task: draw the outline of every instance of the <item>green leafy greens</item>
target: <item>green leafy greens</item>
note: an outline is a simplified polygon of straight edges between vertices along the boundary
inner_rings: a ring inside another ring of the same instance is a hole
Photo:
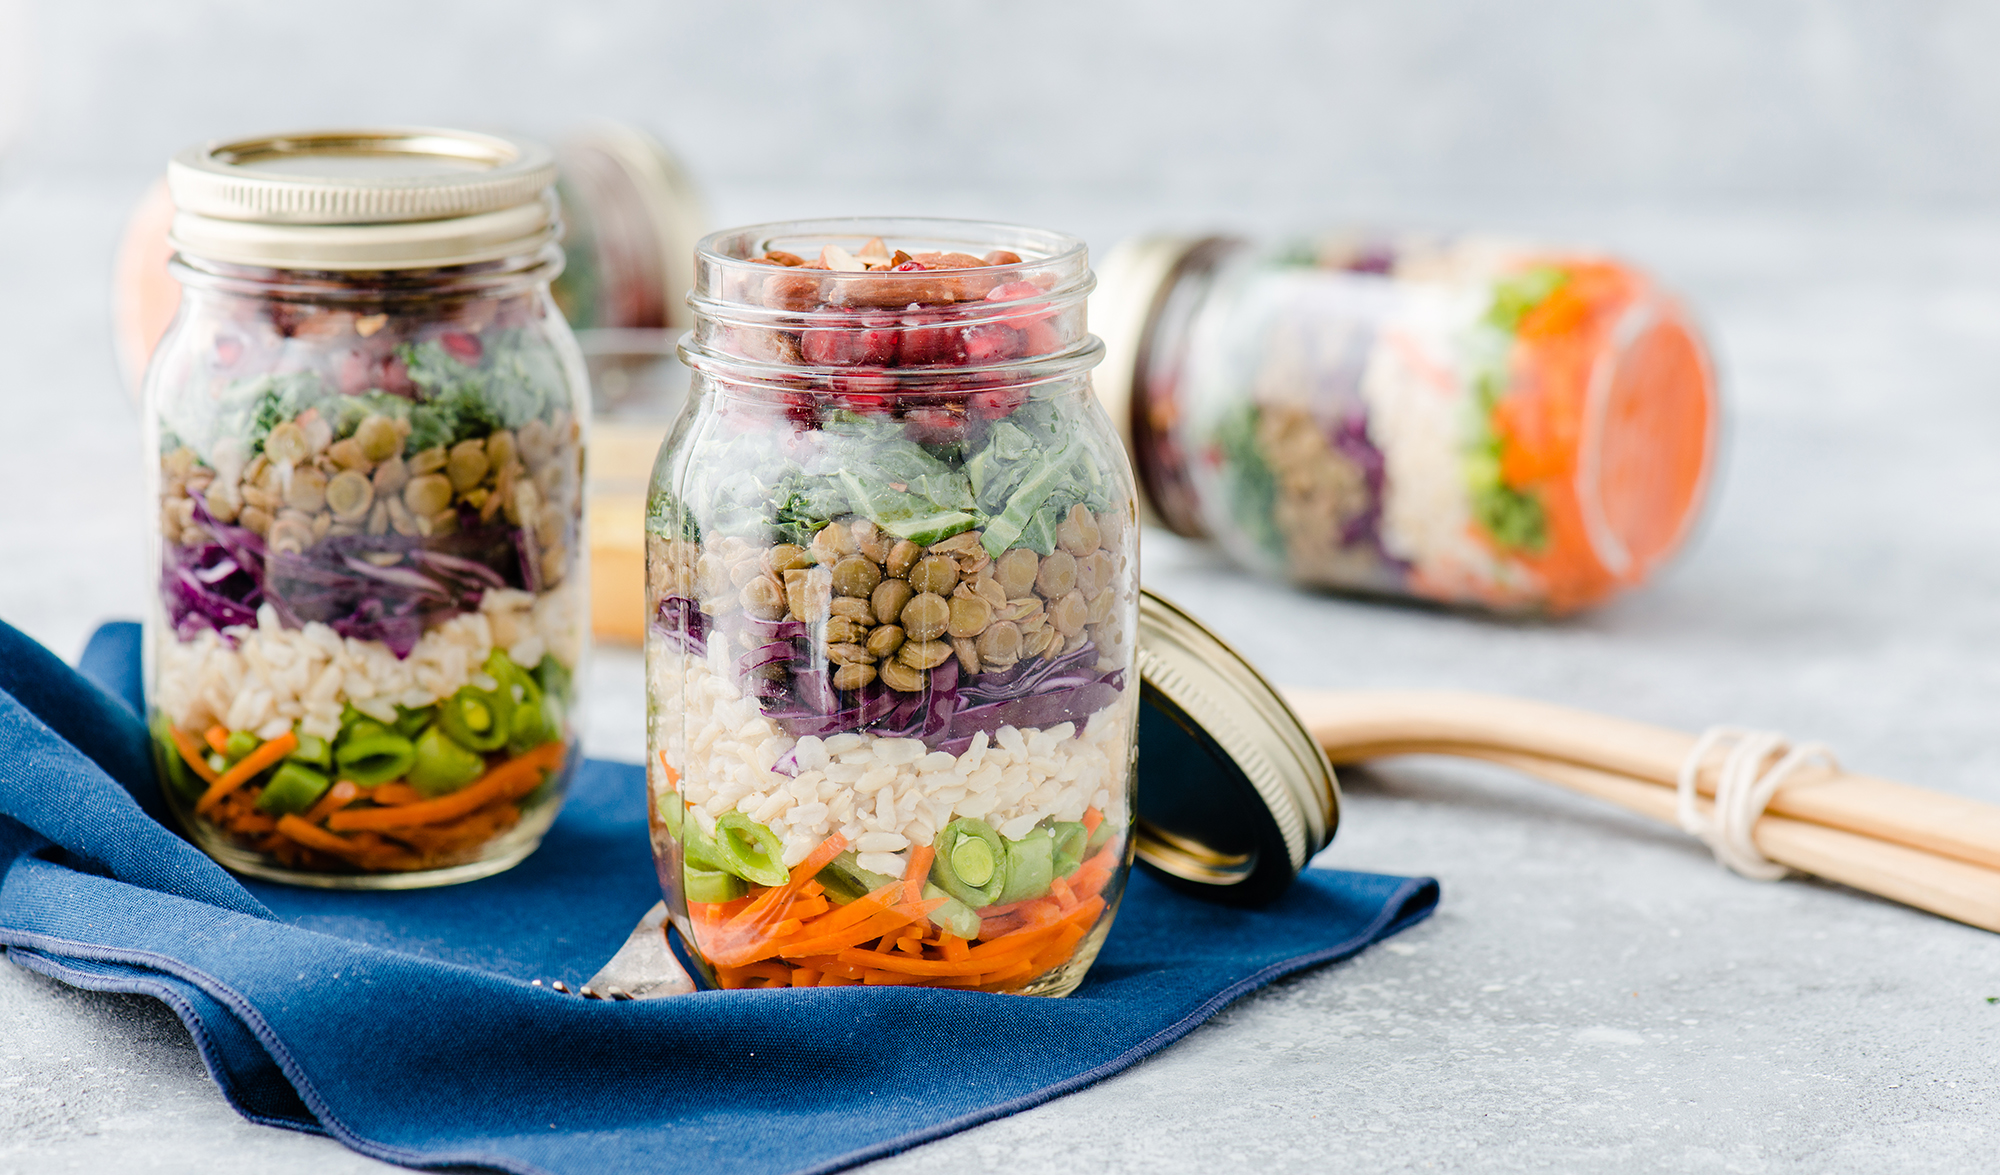
[[[1213,440],[1221,455],[1221,476],[1239,528],[1257,547],[1283,560],[1286,554],[1285,540],[1276,523],[1277,479],[1265,457],[1257,436],[1261,410],[1257,403],[1247,399],[1231,408],[1217,423]]]
[[[659,533],[684,533],[692,528],[677,520],[692,511],[712,534],[806,545],[817,530],[835,519],[860,515],[896,536],[926,545],[983,526],[983,545],[995,556],[1012,546],[1027,546],[1045,555],[1054,549],[1056,524],[1078,502],[1095,512],[1111,508],[1114,498],[1099,454],[1050,400],[1031,400],[1006,418],[993,423],[969,457],[959,444],[924,445],[910,438],[904,424],[890,418],[835,411],[813,430],[753,428],[698,444],[684,471],[685,499],[693,509],[683,512],[662,493],[648,523]]]
[[[516,429],[536,418],[549,419],[566,398],[567,380],[554,351],[524,330],[490,330],[483,338],[483,361],[477,366],[460,362],[435,341],[397,347],[418,394],[415,400],[375,388],[353,395],[343,394],[312,370],[260,375],[236,381],[223,391],[204,421],[199,397],[182,397],[180,416],[164,422],[170,433],[206,452],[220,437],[239,437],[248,443],[251,456],[261,452],[272,429],[316,407],[339,439],[350,435],[371,414],[409,422],[408,453],[486,436],[500,429]]]

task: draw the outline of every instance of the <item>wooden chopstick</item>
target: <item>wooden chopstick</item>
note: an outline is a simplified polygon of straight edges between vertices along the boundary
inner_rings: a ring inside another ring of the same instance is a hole
[[[1449,691],[1282,691],[1336,765],[1392,755],[1421,753],[1487,757],[1483,752],[1511,752],[1671,789],[1697,738],[1683,732],[1531,700]],[[1993,869],[2000,869],[2000,806],[1877,778],[1813,766],[1803,769],[1775,793],[1767,812]],[[1698,790],[1712,796],[1715,772],[1711,769],[1698,780]]]

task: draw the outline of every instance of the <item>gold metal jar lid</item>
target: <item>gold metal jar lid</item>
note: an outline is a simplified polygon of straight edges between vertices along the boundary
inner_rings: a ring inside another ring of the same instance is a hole
[[[245,265],[328,270],[374,270],[452,266],[535,252],[555,238],[559,223],[550,189],[557,173],[553,153],[538,144],[510,137],[428,128],[321,130],[211,142],[183,150],[168,165],[168,185],[177,210],[169,240],[176,250],[202,259]]]
[[[1122,241],[1093,266],[1097,282],[1086,309],[1091,329],[1105,343],[1105,359],[1093,377],[1094,390],[1130,451],[1132,441],[1133,379],[1144,339],[1166,285],[1188,252],[1203,238],[1163,234],[1137,237]]]
[[[655,137],[632,125],[600,122],[565,138],[557,148],[571,265],[558,285],[557,302],[565,303],[565,284],[574,307],[564,304],[574,329],[655,330],[676,334],[693,324],[686,300],[692,286],[695,247],[707,230],[706,213],[697,187],[674,154]]]
[[[1331,842],[1339,820],[1339,788],[1329,759],[1280,694],[1239,653],[1185,612],[1149,590],[1141,593],[1138,646],[1141,699],[1138,803],[1135,842],[1138,860],[1169,886],[1205,899],[1239,905],[1257,905],[1276,899],[1317,852]]]

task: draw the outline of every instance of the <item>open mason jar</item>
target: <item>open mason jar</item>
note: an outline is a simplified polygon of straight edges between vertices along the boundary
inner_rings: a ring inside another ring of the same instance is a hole
[[[1184,536],[1213,539],[1242,565],[1304,585],[1519,613],[1563,614],[1595,604],[1644,581],[1677,552],[1699,516],[1715,459],[1719,406],[1706,352],[1685,308],[1644,274],[1613,259],[1574,250],[1518,246],[1478,237],[1332,235],[1303,241],[1259,243],[1230,238],[1150,237],[1123,243],[1107,260],[1091,312],[1111,351],[1097,384],[1130,444],[1147,503],[1162,524]]]
[[[571,693],[588,634],[580,475],[589,398],[580,354],[548,291],[561,264],[547,150],[511,139],[429,130],[298,134],[190,148],[172,163],[174,271],[186,294],[150,365],[145,400],[159,583],[145,644],[149,714],[168,801],[197,843],[232,870],[314,886],[401,888],[466,880],[504,869],[531,852],[554,817],[578,753]]]
[[[693,373],[690,405],[659,455],[648,517],[650,771],[655,852],[671,916],[704,983],[721,987],[910,983],[1052,996],[1075,989],[1107,932],[1129,865],[1136,712],[1137,537],[1130,466],[1088,380],[1102,348],[1085,330],[1084,301],[1093,283],[1082,242],[1051,233],[967,221],[800,221],[710,235],[697,250],[694,328],[681,353]]]

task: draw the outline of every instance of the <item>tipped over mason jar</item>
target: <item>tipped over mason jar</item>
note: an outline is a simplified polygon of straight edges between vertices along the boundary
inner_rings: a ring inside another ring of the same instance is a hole
[[[168,176],[175,203],[173,273],[186,291],[144,385],[158,582],[145,641],[149,715],[168,802],[198,844],[230,869],[296,884],[397,889],[467,880],[506,868],[531,853],[555,815],[578,759],[571,689],[589,633],[580,476],[589,399],[580,354],[548,290],[561,265],[550,152],[523,141],[440,130],[305,133],[203,145],[177,155]]]
[[[773,224],[713,234],[698,249],[693,329],[681,352],[694,377],[689,406],[656,462],[648,520],[650,780],[655,854],[673,920],[704,982],[723,988],[904,983],[1050,996],[1074,990],[1107,934],[1129,868],[1136,711],[1137,540],[1133,480],[1116,432],[1092,393],[1088,372],[1102,354],[1083,314],[1092,279],[1082,242],[1054,233],[967,221],[858,220]]]
[[[1123,243],[1105,262],[1091,314],[1110,351],[1096,382],[1128,442],[1153,519],[1183,536],[1215,541],[1239,564],[1308,587],[1409,598],[1505,613],[1561,615],[1594,605],[1647,580],[1683,547],[1701,512],[1715,461],[1720,406],[1707,354],[1685,307],[1642,272],[1600,254],[1463,237],[1336,235],[1262,244],[1231,238],[1150,237]]]

